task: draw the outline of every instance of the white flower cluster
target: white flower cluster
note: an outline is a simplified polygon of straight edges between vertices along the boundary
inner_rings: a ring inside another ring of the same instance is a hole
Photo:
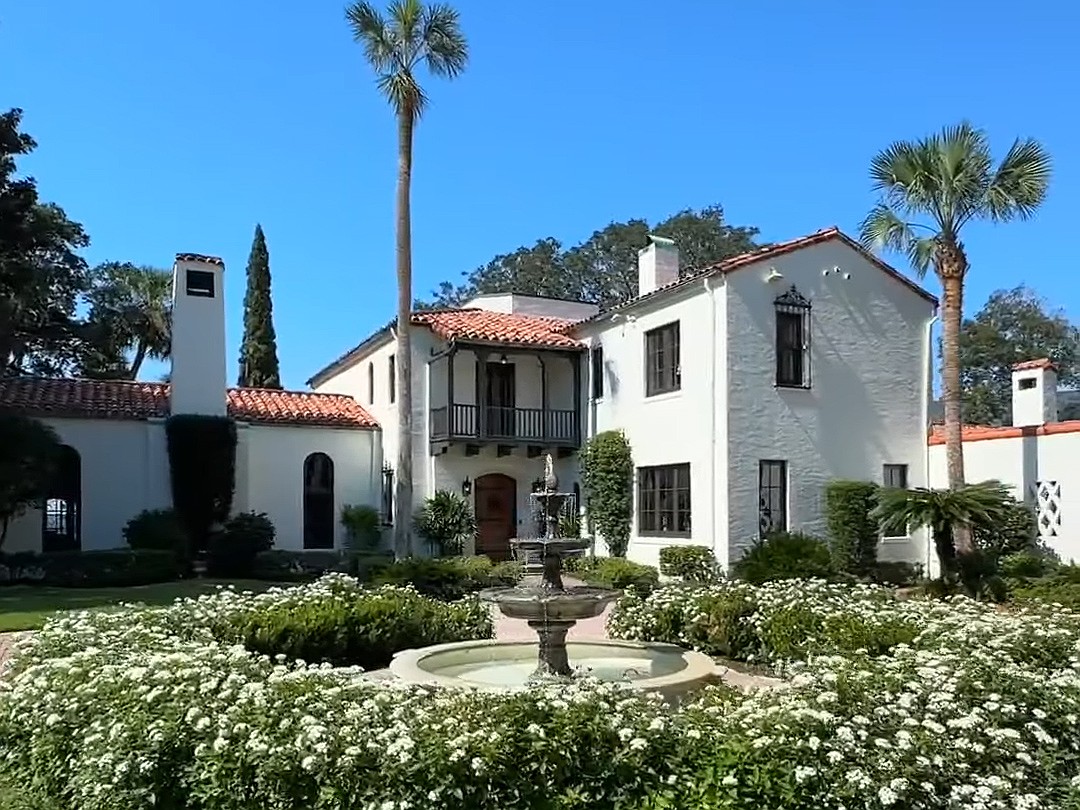
[[[257,655],[218,633],[223,617],[290,614],[359,599],[384,600],[388,610],[420,597],[395,588],[366,592],[347,577],[329,576],[315,584],[257,595],[227,592],[163,608],[75,614],[55,620],[23,647],[13,670],[0,684],[0,765],[58,805],[80,810],[176,807],[222,810],[277,808],[565,808],[857,808],[1003,810],[1080,807],[1080,617],[1067,611],[1032,608],[1008,613],[959,598],[948,602],[895,601],[884,590],[803,582],[754,587],[739,584],[668,588],[624,601],[611,623],[620,634],[706,644],[732,639],[786,671],[790,688],[742,695],[716,687],[678,709],[615,685],[582,680],[506,695],[420,688],[366,679],[360,671]],[[455,610],[479,610],[469,601]]]

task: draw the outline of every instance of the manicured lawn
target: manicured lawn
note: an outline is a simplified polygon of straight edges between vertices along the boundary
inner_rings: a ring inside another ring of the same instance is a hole
[[[251,580],[187,580],[154,585],[119,588],[66,588],[23,586],[0,587],[0,632],[41,628],[46,618],[56,612],[96,608],[110,608],[126,602],[150,605],[165,605],[180,597],[195,596],[216,590],[219,585],[233,584],[238,590],[263,591],[279,583]]]

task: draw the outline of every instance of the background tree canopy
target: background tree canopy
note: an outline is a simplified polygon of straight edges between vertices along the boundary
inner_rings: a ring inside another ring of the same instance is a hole
[[[964,421],[970,424],[1002,425],[1011,423],[1011,374],[1013,364],[1026,360],[1046,357],[1057,363],[1059,388],[1075,389],[1080,383],[1080,331],[1061,310],[1050,310],[1043,299],[1025,285],[994,292],[980,311],[972,318],[963,320],[960,336],[961,379]],[[1080,403],[1066,393],[1059,397],[1059,419],[1080,418]]]
[[[637,252],[647,245],[650,233],[673,239],[679,248],[682,273],[762,247],[754,241],[759,232],[756,227],[732,226],[725,222],[722,206],[713,205],[696,211],[687,208],[653,226],[641,219],[611,223],[578,245],[566,249],[556,238],[548,237],[504,255],[497,256],[481,267],[462,274],[466,278],[460,283],[443,282],[431,301],[417,301],[417,308],[456,307],[477,294],[507,292],[594,302],[606,308],[638,295]]]

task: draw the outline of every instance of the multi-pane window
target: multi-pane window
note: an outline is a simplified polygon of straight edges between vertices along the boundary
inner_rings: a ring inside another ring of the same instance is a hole
[[[645,332],[646,355],[645,359],[646,397],[679,390],[681,386],[680,353],[680,335],[678,321]]]
[[[81,546],[81,459],[78,452],[71,446],[62,445],[56,459],[44,496],[42,520],[42,550],[46,552],[78,550]]]
[[[788,481],[787,462],[783,460],[760,460],[759,465],[759,533],[761,538],[765,538],[777,532],[784,532],[788,530],[788,515],[787,510],[788,498],[787,485]]]
[[[884,464],[883,469],[883,485],[887,488],[908,489],[908,465],[904,464]]]
[[[388,359],[388,382],[389,402],[394,404],[396,393],[396,360],[395,355],[391,354]]]
[[[789,290],[775,299],[776,353],[776,385],[782,387],[792,387],[809,388],[811,383],[810,366],[810,322],[811,304],[793,285]]]
[[[394,470],[388,466],[384,466],[382,471],[381,504],[382,520],[385,525],[393,525],[394,484]]]
[[[691,498],[690,465],[686,463],[666,466],[643,467],[638,469],[638,533],[644,535],[676,536],[685,537],[691,534]]]
[[[604,358],[602,345],[593,347],[590,355],[591,365],[591,390],[593,399],[601,399],[604,395]]]

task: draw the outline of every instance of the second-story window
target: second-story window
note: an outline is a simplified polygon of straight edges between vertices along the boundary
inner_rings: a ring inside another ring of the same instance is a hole
[[[374,404],[375,390],[374,363],[369,361],[367,370],[368,384],[368,396],[369,404]]]
[[[604,395],[604,358],[602,346],[598,345],[593,347],[590,355],[591,363],[591,390],[593,399],[601,399]]]
[[[776,386],[783,387],[809,388],[811,383],[810,366],[810,320],[811,304],[793,285],[788,291],[776,298],[774,302],[776,325]]]
[[[391,354],[388,359],[388,381],[389,403],[395,403],[396,387],[396,364],[395,355]]]
[[[679,322],[677,321],[645,332],[645,361],[646,397],[679,390],[681,386],[680,353],[680,339]]]

